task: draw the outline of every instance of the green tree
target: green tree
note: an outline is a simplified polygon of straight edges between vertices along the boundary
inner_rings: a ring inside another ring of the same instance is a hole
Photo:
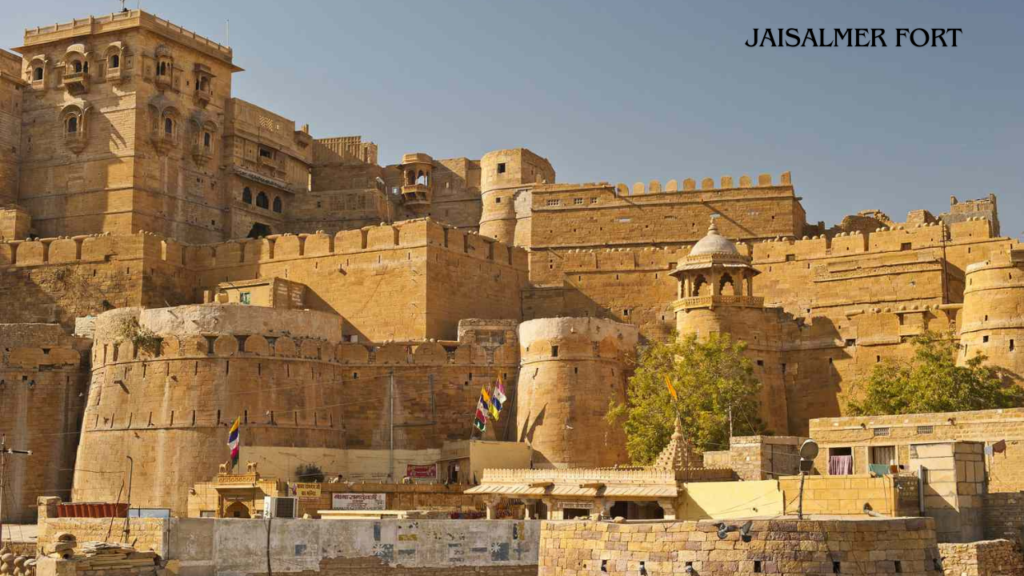
[[[1024,390],[1012,384],[1004,384],[998,373],[983,365],[987,359],[984,355],[975,355],[962,366],[955,365],[959,344],[950,336],[927,332],[914,339],[914,355],[910,361],[888,360],[875,366],[872,374],[853,388],[858,392],[863,388],[863,398],[848,401],[848,413],[855,415],[875,415],[962,411],[1005,408],[1024,406]]]
[[[301,482],[311,483],[315,482],[323,484],[325,476],[321,468],[314,464],[300,464],[296,469],[295,473],[298,481]]]
[[[765,428],[758,415],[761,384],[754,374],[750,360],[743,355],[745,344],[731,341],[728,335],[712,334],[707,340],[699,340],[694,336],[649,344],[641,349],[634,376],[629,380],[626,403],[611,405],[607,416],[611,422],[623,422],[627,438],[627,449],[633,464],[642,465],[651,464],[669,442],[677,418],[681,420],[684,436],[697,451],[718,450],[729,445],[730,408],[735,435],[762,434]],[[671,383],[677,395],[673,398],[666,383],[666,377]]]

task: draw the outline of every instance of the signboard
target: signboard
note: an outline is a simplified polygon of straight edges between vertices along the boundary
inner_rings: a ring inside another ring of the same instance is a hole
[[[318,499],[321,495],[321,483],[291,483],[291,489],[292,495],[301,499]]]
[[[332,509],[337,510],[386,510],[386,494],[380,493],[334,493],[332,496]]]
[[[421,465],[408,464],[407,467],[406,477],[413,478],[421,478],[425,479],[428,478],[432,479],[437,477],[437,464]]]
[[[555,507],[559,510],[573,509],[590,510],[594,510],[595,506],[594,501],[557,501]]]

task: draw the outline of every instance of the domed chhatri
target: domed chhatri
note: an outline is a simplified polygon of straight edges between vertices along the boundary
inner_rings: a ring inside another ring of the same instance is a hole
[[[712,218],[707,235],[695,244],[689,255],[694,256],[710,254],[728,254],[740,256],[740,254],[733,242],[719,234],[715,221]]]
[[[716,224],[712,219],[707,235],[697,242],[688,255],[679,260],[675,269],[671,274],[679,280],[678,296],[682,309],[724,304],[746,306],[759,304],[758,299],[752,299],[752,279],[760,272],[752,266],[750,257],[743,255],[732,241],[719,234]]]

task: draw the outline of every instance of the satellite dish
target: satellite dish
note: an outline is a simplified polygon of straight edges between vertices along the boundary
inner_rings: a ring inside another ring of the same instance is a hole
[[[819,448],[817,443],[813,440],[809,439],[803,442],[799,451],[800,458],[803,460],[812,460],[816,458],[819,452]]]

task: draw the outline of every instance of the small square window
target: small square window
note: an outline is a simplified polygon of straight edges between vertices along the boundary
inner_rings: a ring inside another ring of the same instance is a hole
[[[890,428],[886,427],[881,427],[879,428],[873,428],[873,436],[879,437],[882,436],[890,436]]]
[[[989,341],[989,337],[990,336],[986,335],[984,336],[983,337],[983,343],[988,343]]]
[[[912,249],[912,243],[901,243],[901,251],[908,251]]]
[[[574,198],[573,203],[575,205],[583,205],[584,203],[584,199],[582,198]]]
[[[240,300],[241,304],[248,305],[252,304],[251,303],[251,294],[248,292],[242,292],[240,295]]]
[[[547,206],[556,206],[560,205],[560,200],[554,199],[548,199],[546,203]]]
[[[499,196],[498,198],[495,199],[495,203],[498,204],[500,204],[502,200]]]
[[[497,173],[500,174],[506,173],[506,163],[498,163],[497,168]]]
[[[559,347],[557,346],[552,346],[551,349],[551,357],[555,358],[558,357],[559,351]]]
[[[590,198],[590,203],[593,204],[597,203],[598,201],[599,200],[595,197],[591,197],[593,198]]]

